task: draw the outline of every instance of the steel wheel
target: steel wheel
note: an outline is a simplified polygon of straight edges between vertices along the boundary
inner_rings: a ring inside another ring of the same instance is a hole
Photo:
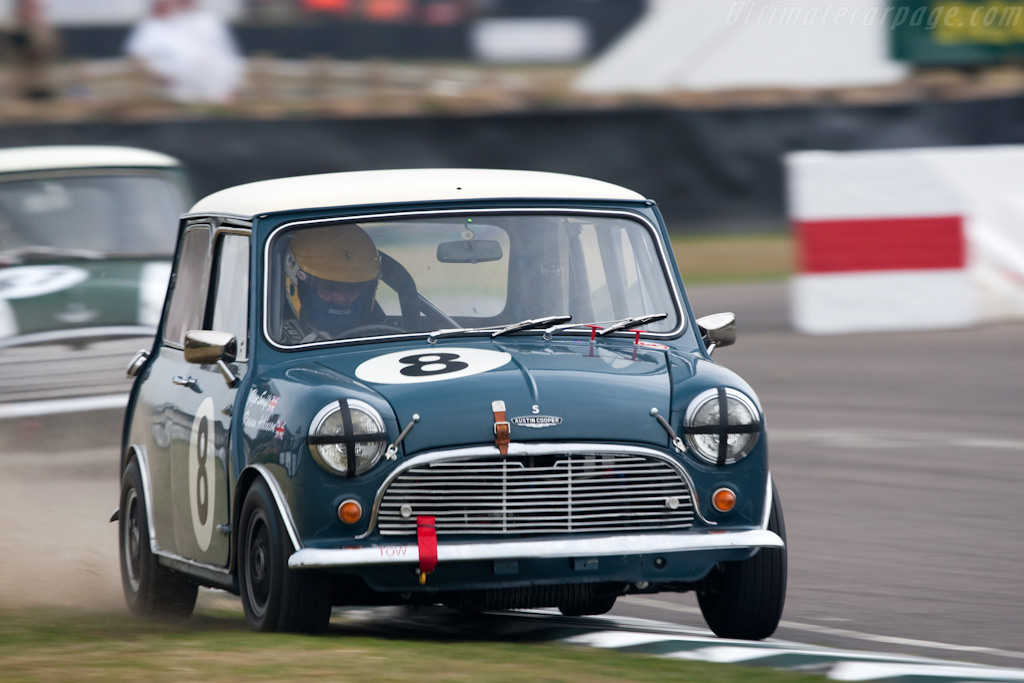
[[[134,615],[148,617],[187,617],[193,612],[198,586],[186,577],[160,565],[150,549],[148,519],[142,484],[141,472],[137,461],[133,457],[122,476],[119,523],[119,551],[123,590],[127,604]]]
[[[139,589],[142,560],[141,555],[141,526],[139,518],[139,501],[137,491],[133,488],[127,492],[125,504],[121,511],[121,515],[126,515],[125,523],[127,527],[122,535],[122,546],[121,550],[124,563],[125,578],[131,591],[137,593]]]
[[[256,510],[250,518],[246,530],[246,564],[247,579],[245,582],[248,601],[256,618],[262,620],[265,616],[271,591],[271,571],[270,562],[271,555],[270,536],[265,513],[261,510]]]
[[[265,481],[257,480],[247,494],[241,512],[241,531],[237,555],[239,559],[238,575],[243,606],[248,623],[253,630],[287,632],[320,633],[326,630],[331,615],[330,586],[327,577],[315,571],[296,571],[288,568],[287,560],[292,551],[291,543],[286,533],[275,503]]]

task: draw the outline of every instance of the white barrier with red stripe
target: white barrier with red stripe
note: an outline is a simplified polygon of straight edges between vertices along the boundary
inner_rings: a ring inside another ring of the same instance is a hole
[[[987,321],[1024,318],[1024,146],[1002,146],[851,152],[801,152],[787,156],[789,213],[798,244],[798,271],[791,284],[791,318],[797,331],[816,334],[950,328],[964,327]]]

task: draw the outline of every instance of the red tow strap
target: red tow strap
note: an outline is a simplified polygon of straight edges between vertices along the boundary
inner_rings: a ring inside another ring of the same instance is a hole
[[[437,565],[438,561],[435,516],[417,516],[417,536],[419,563],[419,569],[422,582],[427,574],[433,572]]]

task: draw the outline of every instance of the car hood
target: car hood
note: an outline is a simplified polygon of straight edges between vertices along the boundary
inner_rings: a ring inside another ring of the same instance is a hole
[[[620,340],[566,340],[517,337],[505,340],[444,340],[435,344],[420,343],[379,345],[329,358],[322,364],[357,380],[384,398],[391,406],[401,426],[408,424],[416,414],[420,419],[404,441],[405,453],[455,446],[494,444],[494,401],[504,402],[512,441],[585,441],[638,442],[664,447],[669,443],[666,433],[651,414],[652,407],[668,416],[672,389],[666,350],[646,348]],[[673,366],[674,382],[678,382],[691,363]]]

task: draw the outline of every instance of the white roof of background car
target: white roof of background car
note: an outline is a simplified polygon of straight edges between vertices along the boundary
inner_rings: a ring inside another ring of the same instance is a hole
[[[566,199],[643,201],[644,197],[636,192],[610,183],[566,174],[526,171],[471,169],[401,169],[346,172],[282,178],[251,183],[219,191],[200,200],[191,210],[191,214],[217,214],[251,217],[261,214],[300,209],[414,202],[501,199]]]
[[[10,173],[53,170],[96,168],[118,168],[179,167],[181,162],[171,156],[146,149],[118,146],[80,145],[56,145],[52,146],[35,146],[0,149],[0,173]]]

